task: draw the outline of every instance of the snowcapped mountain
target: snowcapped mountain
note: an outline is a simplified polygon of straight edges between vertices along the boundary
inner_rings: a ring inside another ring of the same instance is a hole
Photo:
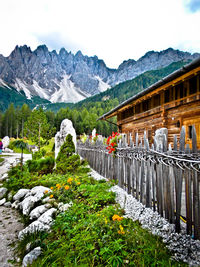
[[[96,56],[92,57],[84,56],[79,50],[75,55],[62,48],[58,54],[54,49],[51,53],[45,45],[39,46],[33,51],[25,45],[20,47],[16,46],[12,52],[7,58],[0,54],[0,84],[6,88],[14,87],[19,92],[23,92],[29,100],[35,96],[54,102],[71,102],[75,103],[88,97],[104,91],[113,86],[121,82],[132,79],[138,75],[146,71],[160,68],[169,65],[170,63],[182,60],[194,59],[200,56],[200,54],[192,54],[170,48],[160,52],[151,51],[147,53],[137,61],[133,60],[124,61],[117,69],[108,69],[103,60],[99,60]]]

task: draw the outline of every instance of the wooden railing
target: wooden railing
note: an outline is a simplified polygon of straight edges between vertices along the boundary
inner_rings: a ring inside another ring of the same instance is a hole
[[[136,135],[136,145],[132,141],[132,136],[128,137],[131,143],[127,144],[127,135],[123,136],[118,145],[117,151],[114,156],[108,153],[105,145],[98,140],[94,145],[88,141],[84,144],[79,141],[77,151],[83,158],[87,159],[91,167],[103,176],[110,179],[114,179],[118,181],[118,185],[124,189],[147,207],[151,208],[162,216],[169,220],[170,223],[174,223],[176,227],[176,231],[180,233],[181,227],[181,220],[186,224],[187,234],[194,236],[195,239],[200,239],[200,154],[197,150],[196,145],[196,135],[194,126],[193,128],[193,144],[192,153],[187,145],[185,149],[185,130],[183,126],[178,151],[177,146],[177,140],[175,136],[173,150],[170,148],[166,151],[161,150],[161,147],[156,149],[156,144],[149,148],[148,140],[144,134],[144,140],[139,143]],[[164,150],[166,150],[166,144],[163,145]]]

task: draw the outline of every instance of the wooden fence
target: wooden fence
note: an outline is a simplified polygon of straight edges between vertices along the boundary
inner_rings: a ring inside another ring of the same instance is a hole
[[[118,181],[118,185],[124,189],[147,207],[151,208],[162,216],[169,220],[170,223],[174,223],[177,232],[180,232],[181,226],[181,220],[186,224],[187,234],[194,236],[195,239],[200,239],[200,198],[199,194],[200,190],[200,154],[197,150],[196,143],[196,132],[194,126],[192,130],[192,148],[191,152],[189,146],[185,146],[185,130],[183,126],[180,134],[179,149],[177,149],[177,137],[174,138],[173,150],[170,145],[168,151],[165,144],[161,147],[156,147],[156,143],[150,148],[146,134],[139,144],[138,136],[136,134],[136,143],[134,144],[130,135],[128,144],[126,135],[123,136],[118,145],[116,155],[109,154],[105,146],[100,140],[93,144],[88,141],[84,144],[78,142],[77,152],[84,158],[87,159],[91,167],[103,176],[110,179],[114,179]]]

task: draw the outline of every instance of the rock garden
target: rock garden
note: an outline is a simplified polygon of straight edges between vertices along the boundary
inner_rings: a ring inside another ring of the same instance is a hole
[[[174,227],[156,213],[146,208],[123,190],[117,186],[115,181],[105,179],[89,168],[86,161],[76,154],[72,135],[62,125],[63,129],[56,137],[57,141],[56,148],[58,150],[56,160],[39,152],[34,153],[33,160],[27,157],[23,166],[16,162],[9,163],[6,157],[1,168],[0,209],[5,215],[1,216],[1,223],[10,233],[9,241],[0,232],[1,242],[5,246],[1,253],[4,257],[0,258],[3,266],[53,266],[185,266],[189,265],[196,266],[200,265],[200,242],[193,240],[183,233],[175,234]],[[15,220],[17,225],[13,226],[14,232],[12,237],[10,229]],[[6,223],[6,216],[10,218]]]

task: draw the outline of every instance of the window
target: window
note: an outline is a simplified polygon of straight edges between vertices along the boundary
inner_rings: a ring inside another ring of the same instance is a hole
[[[188,135],[189,139],[192,139],[192,126],[188,126]]]
[[[153,104],[154,102],[153,106],[156,107],[160,105],[160,95],[158,94],[154,96],[153,99]]]
[[[133,116],[133,107],[131,107],[122,112],[122,119],[129,118],[127,117]]]
[[[190,94],[195,94],[197,91],[197,76],[194,77],[189,80],[189,94],[192,95]]]

